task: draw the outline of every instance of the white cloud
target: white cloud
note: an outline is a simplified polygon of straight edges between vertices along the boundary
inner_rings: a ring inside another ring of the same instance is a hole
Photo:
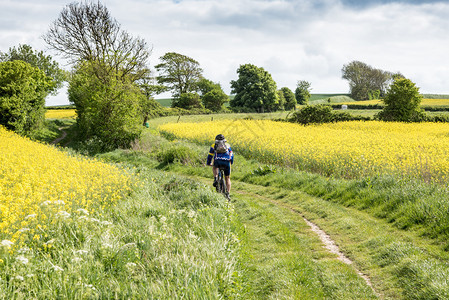
[[[341,79],[341,67],[353,60],[359,60],[378,68],[394,72],[399,71],[413,80],[425,93],[449,93],[449,59],[446,53],[449,48],[449,20],[449,3],[424,1],[428,4],[412,5],[401,2],[381,1],[369,1],[363,6],[354,6],[347,4],[355,1],[322,0],[317,1],[255,0],[185,0],[179,1],[157,0],[103,0],[112,14],[131,34],[144,38],[154,49],[149,63],[154,66],[165,52],[174,51],[190,56],[200,62],[207,78],[220,82],[226,91],[230,91],[230,81],[237,78],[236,70],[240,64],[252,63],[269,71],[280,88],[286,86],[294,89],[297,80],[306,80],[312,83],[313,92],[320,93],[348,92],[348,83]],[[48,1],[14,3],[10,1],[0,3],[1,18],[0,41],[0,50],[4,51],[20,43],[28,43],[41,49],[45,46],[39,38],[45,32],[52,21],[56,19],[63,6],[60,1]],[[8,12],[8,22],[2,17]]]

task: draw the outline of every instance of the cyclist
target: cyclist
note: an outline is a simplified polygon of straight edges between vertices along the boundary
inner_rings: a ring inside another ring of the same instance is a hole
[[[207,165],[212,166],[213,166],[213,170],[214,180],[213,186],[216,187],[217,183],[218,171],[220,167],[224,169],[224,173],[225,177],[228,196],[231,189],[230,172],[231,174],[231,164],[233,164],[234,156],[231,147],[227,142],[225,138],[222,134],[218,134],[215,139],[215,143],[211,145],[207,160]],[[214,160],[212,165],[212,159]]]

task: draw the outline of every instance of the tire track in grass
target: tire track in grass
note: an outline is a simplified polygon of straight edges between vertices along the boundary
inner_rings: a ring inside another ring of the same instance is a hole
[[[318,226],[306,218],[298,211],[274,200],[270,198],[264,197],[260,195],[251,193],[251,195],[268,201],[275,205],[283,207],[288,209],[301,217],[314,233],[317,234],[326,249],[331,253],[336,255],[338,260],[346,264],[351,266],[355,271],[366,283],[377,297],[381,296],[376,292],[370,279],[366,274],[364,274],[354,266],[353,261],[348,258],[343,252],[341,252],[338,246],[329,234],[328,234]],[[241,194],[249,194],[245,191],[237,190],[236,193]]]

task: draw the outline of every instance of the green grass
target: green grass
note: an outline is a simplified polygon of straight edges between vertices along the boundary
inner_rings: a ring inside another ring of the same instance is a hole
[[[442,298],[448,297],[449,287],[445,278],[449,275],[448,260],[448,218],[446,213],[449,209],[445,203],[448,196],[445,188],[409,181],[397,181],[393,178],[385,177],[367,178],[359,180],[346,180],[327,178],[318,175],[270,166],[237,156],[233,171],[233,190],[232,197],[237,200],[236,211],[244,223],[249,222],[252,217],[244,217],[245,209],[261,214],[274,204],[287,208],[276,219],[281,223],[291,210],[300,212],[330,233],[340,246],[362,271],[371,276],[377,291],[389,298],[398,299],[432,298],[431,295],[438,295]],[[191,165],[178,163],[161,166],[164,170],[205,178],[211,177],[210,169],[198,164]],[[201,156],[205,157],[208,150],[186,142]],[[269,253],[269,248],[274,242],[267,242],[265,252]],[[257,237],[257,231],[249,235]],[[262,227],[269,226],[260,221]],[[259,266],[264,269],[264,263]]]
[[[242,291],[241,276],[242,270],[237,267],[236,254],[241,246],[237,237],[240,226],[227,201],[197,181],[141,167],[139,171],[143,185],[125,200],[97,215],[89,215],[82,213],[58,220],[54,225],[45,230],[45,234],[53,240],[51,248],[37,249],[23,249],[19,251],[21,258],[8,255],[4,247],[0,248],[1,256],[0,299],[7,299],[202,299],[237,298]]]

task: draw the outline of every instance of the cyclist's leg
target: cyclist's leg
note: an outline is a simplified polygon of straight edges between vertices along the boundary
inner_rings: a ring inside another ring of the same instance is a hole
[[[230,178],[231,170],[231,165],[229,161],[224,169],[224,172],[227,189],[227,192],[230,193],[231,189],[231,182]]]
[[[225,179],[228,193],[230,193],[231,189],[231,183],[230,176],[225,176]]]

